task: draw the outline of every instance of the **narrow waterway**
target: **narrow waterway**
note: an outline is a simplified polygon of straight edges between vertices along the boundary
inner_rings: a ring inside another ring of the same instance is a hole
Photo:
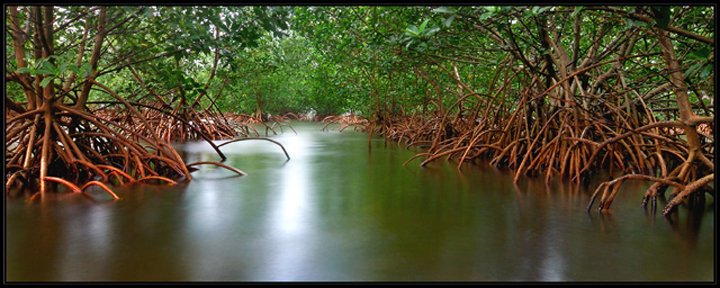
[[[6,198],[6,281],[529,281],[715,281],[715,245],[714,198],[708,197],[706,209],[692,214],[683,206],[669,218],[639,205],[648,183],[627,180],[608,213],[584,212],[597,181],[586,187],[527,178],[514,185],[510,173],[483,166],[466,166],[460,171],[442,159],[421,169],[419,160],[401,166],[414,152],[376,138],[368,152],[368,135],[350,130],[321,132],[317,123],[291,123],[297,134],[285,126],[281,134],[269,137],[283,144],[292,159],[288,160],[280,147],[267,141],[242,141],[221,147],[228,158],[227,163],[249,174],[242,177],[217,166],[202,165],[191,182],[176,186],[137,185],[114,188],[122,200],[113,201],[100,190],[92,191],[100,200],[67,193],[32,200]],[[193,143],[182,146],[188,161],[220,161],[208,143]]]

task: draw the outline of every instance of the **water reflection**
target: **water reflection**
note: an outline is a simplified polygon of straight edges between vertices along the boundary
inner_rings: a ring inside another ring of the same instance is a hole
[[[267,212],[268,216],[268,234],[270,239],[276,239],[277,246],[272,253],[266,255],[267,259],[268,274],[260,276],[267,279],[286,279],[290,280],[303,279],[302,268],[312,250],[312,230],[311,223],[315,222],[314,218],[316,213],[309,191],[313,190],[313,185],[307,177],[313,168],[304,157],[310,144],[311,139],[304,139],[299,136],[282,138],[283,145],[287,147],[293,160],[285,164],[276,176],[277,180],[273,186],[277,186],[277,189],[268,189],[273,195],[271,203]]]
[[[243,141],[221,147],[231,165],[249,174],[242,177],[226,177],[235,173],[207,164],[193,174],[195,180],[175,187],[136,185],[117,189],[122,201],[97,202],[76,194],[48,195],[30,203],[7,199],[7,276],[10,281],[488,281],[708,281],[714,279],[714,210],[710,208],[690,215],[685,207],[669,218],[641,210],[639,202],[647,186],[641,182],[625,182],[609,212],[584,211],[593,189],[556,180],[524,179],[513,185],[513,174],[487,166],[464,166],[459,169],[441,160],[421,168],[418,161],[401,166],[414,153],[380,139],[372,140],[369,154],[367,134],[349,132],[318,132],[313,124],[292,124],[299,134],[291,132],[272,137],[286,147],[292,159],[288,162],[278,146],[262,141]],[[209,145],[189,144],[185,147],[187,161],[219,161]]]
[[[297,136],[293,137],[284,137],[282,140],[289,151],[293,156],[295,161],[287,163],[283,168],[282,173],[279,177],[279,194],[269,213],[273,229],[281,233],[292,235],[301,232],[307,232],[309,222],[311,222],[314,212],[310,198],[309,191],[315,190],[313,184],[310,180],[309,176],[313,167],[305,156],[312,145],[312,139]]]

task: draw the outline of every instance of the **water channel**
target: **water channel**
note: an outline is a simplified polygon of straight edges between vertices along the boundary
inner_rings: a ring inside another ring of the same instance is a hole
[[[266,141],[242,141],[221,147],[228,158],[227,163],[249,174],[240,178],[228,170],[210,164],[193,173],[194,181],[177,186],[137,185],[114,188],[122,200],[114,201],[100,190],[92,191],[100,200],[69,193],[55,194],[32,200],[6,198],[5,225],[6,281],[313,281],[580,281],[584,282],[669,281],[695,282],[715,281],[715,244],[714,199],[709,197],[705,209],[692,213],[683,206],[669,218],[639,205],[648,183],[627,180],[608,213],[585,212],[586,205],[598,182],[591,183],[589,188],[556,180],[524,179],[514,186],[511,173],[483,165],[465,165],[461,170],[443,160],[419,168],[420,159],[402,166],[416,152],[376,137],[369,152],[367,134],[349,130],[321,132],[317,123],[292,122],[297,134],[288,128],[271,138],[283,144],[292,159],[288,160],[279,146]],[[220,161],[208,143],[191,143],[182,145],[188,161]]]

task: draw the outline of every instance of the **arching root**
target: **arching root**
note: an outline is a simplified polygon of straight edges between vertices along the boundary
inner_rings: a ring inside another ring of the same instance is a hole
[[[63,179],[50,176],[48,176],[43,179],[45,180],[54,181],[62,184],[66,186],[72,190],[77,193],[86,193],[85,190],[90,186],[95,185],[99,186],[106,191],[115,199],[120,199],[114,192],[104,184],[102,182],[94,180],[87,183],[80,188],[73,184]]]

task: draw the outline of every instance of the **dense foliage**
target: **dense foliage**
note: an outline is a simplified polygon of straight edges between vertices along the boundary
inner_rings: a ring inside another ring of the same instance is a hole
[[[602,192],[600,210],[608,207],[623,181],[632,179],[654,181],[644,198],[644,204],[672,186],[671,198],[665,214],[691,194],[701,198],[705,192],[713,193],[714,165],[714,39],[715,15],[714,6],[643,6],[622,7],[602,6],[474,6],[444,7],[321,7],[296,10],[308,38],[316,39],[317,51],[325,51],[337,63],[352,63],[343,73],[346,77],[364,88],[357,94],[363,114],[370,119],[369,128],[391,139],[430,148],[416,157],[426,157],[421,166],[441,157],[457,159],[459,164],[481,160],[516,170],[516,180],[522,175],[560,176],[580,181],[603,169],[620,176],[602,184],[595,194]]]
[[[29,191],[46,192],[49,183],[61,183],[75,191],[81,191],[94,184],[104,187],[113,178],[116,184],[131,181],[157,181],[174,183],[174,179],[189,178],[194,163],[187,164],[169,144],[173,141],[196,139],[208,140],[233,137],[238,133],[222,117],[215,103],[225,87],[236,75],[245,62],[235,54],[257,48],[265,34],[281,35],[286,27],[287,9],[270,7],[170,7],[76,6],[64,7],[42,6],[6,6],[6,82],[6,186],[9,192],[12,188],[24,187]],[[76,183],[85,183],[82,189]]]
[[[653,199],[671,185],[673,199],[666,212],[687,196],[713,191],[714,168],[715,6],[401,6],[331,6],[269,7],[259,6],[163,7],[7,6],[6,11],[6,135],[6,186],[32,186],[33,178],[54,181],[61,171],[73,171],[68,178],[90,180],[121,171],[146,180],[146,173],[189,178],[187,168],[166,143],[173,141],[224,139],[251,133],[248,127],[232,121],[268,121],[272,115],[312,115],[318,120],[344,114],[361,115],[362,121],[353,122],[387,139],[427,148],[421,166],[444,156],[458,160],[458,165],[479,160],[516,170],[516,179],[522,175],[558,176],[580,181],[601,168],[621,174],[597,188],[602,191],[601,208],[608,208],[621,182],[633,179],[655,182],[644,199]],[[153,148],[129,145],[141,140]]]

